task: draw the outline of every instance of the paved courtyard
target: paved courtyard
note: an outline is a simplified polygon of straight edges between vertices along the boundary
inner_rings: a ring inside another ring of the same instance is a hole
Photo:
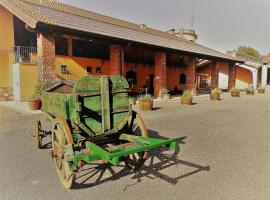
[[[140,170],[136,172],[132,172],[123,166],[117,167],[87,165],[79,175],[75,189],[69,191],[64,189],[61,185],[56,174],[53,161],[50,157],[50,149],[37,150],[33,139],[30,135],[33,124],[37,118],[42,118],[42,115],[27,115],[18,113],[0,106],[0,199],[24,199],[28,200],[47,199],[83,199],[138,199],[143,200],[148,199],[219,200],[270,200],[270,92],[264,95],[247,96],[243,94],[241,98],[232,98],[227,95],[222,96],[223,100],[219,102],[213,102],[206,98],[195,98],[195,105],[189,106],[180,105],[178,100],[165,102],[163,101],[155,102],[155,110],[151,112],[143,112],[142,114],[153,137],[179,137],[180,148],[175,151],[163,149],[151,152],[151,156]]]

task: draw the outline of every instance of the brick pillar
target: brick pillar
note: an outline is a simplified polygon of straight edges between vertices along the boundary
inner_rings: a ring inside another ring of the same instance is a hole
[[[159,93],[161,89],[166,87],[166,53],[164,52],[156,52],[155,55],[155,80],[154,96],[159,96]]]
[[[217,88],[218,88],[219,76],[219,62],[214,62],[211,68],[211,87],[212,89]]]
[[[186,83],[187,89],[191,90],[194,95],[196,95],[196,63],[195,58],[191,57],[189,57],[188,62],[188,64],[186,72],[187,80],[186,78]]]
[[[73,56],[73,40],[71,36],[67,38],[68,48],[68,56]]]
[[[118,45],[111,45],[110,48],[110,74],[113,75],[122,75],[122,68],[124,64],[124,48],[122,46]]]
[[[236,67],[235,63],[228,63],[228,90],[229,92],[231,88],[234,87],[235,87],[236,73]]]
[[[46,35],[42,33],[37,33],[37,44],[38,64],[38,70],[39,80],[47,81],[54,80],[56,79],[55,72],[55,38],[52,36]]]

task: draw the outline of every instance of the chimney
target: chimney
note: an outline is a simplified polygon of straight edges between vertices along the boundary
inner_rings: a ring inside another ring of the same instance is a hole
[[[140,24],[140,28],[142,29],[146,29],[146,25],[144,24]]]

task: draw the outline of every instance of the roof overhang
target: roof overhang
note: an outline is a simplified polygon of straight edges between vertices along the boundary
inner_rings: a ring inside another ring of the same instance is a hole
[[[16,16],[26,23],[31,28],[36,29],[39,25],[45,24],[48,26],[55,28],[62,28],[72,30],[76,32],[82,32],[90,34],[94,34],[109,38],[110,38],[156,47],[166,50],[175,51],[205,59],[218,60],[222,60],[230,62],[238,62],[243,62],[233,57],[198,44],[190,42],[184,39],[180,39],[161,31],[149,28],[141,29],[138,25],[127,22],[88,11],[63,4],[44,0],[40,1],[36,0],[0,0],[0,4],[3,6]]]
[[[10,12],[21,20],[29,26],[34,29],[35,29],[38,22],[35,18],[25,12],[23,12],[23,10],[16,6],[10,1],[4,0],[0,0],[0,5],[7,9]]]

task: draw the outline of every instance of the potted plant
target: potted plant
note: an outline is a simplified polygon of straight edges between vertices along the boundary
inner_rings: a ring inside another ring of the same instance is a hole
[[[260,86],[258,89],[258,93],[265,93],[265,87]]]
[[[160,92],[161,92],[161,97],[162,95],[163,99],[167,100],[171,99],[170,98],[169,90],[166,88],[162,88]]]
[[[246,94],[249,95],[254,95],[254,91],[252,87],[251,88],[250,84],[246,90]]]
[[[146,95],[141,95],[139,98],[139,104],[140,110],[145,111],[151,111],[153,108],[153,100],[151,95],[149,94],[144,94]]]
[[[213,100],[219,101],[220,100],[221,90],[219,88],[215,88],[211,90],[210,99]]]
[[[42,103],[41,102],[40,98],[42,91],[44,91],[48,86],[49,85],[45,82],[39,81],[38,82],[35,87],[35,94],[29,98],[27,99],[28,105],[31,110],[40,110],[41,108]]]
[[[240,97],[240,90],[238,88],[234,87],[232,87],[230,91],[231,92],[231,96],[234,97]]]
[[[190,90],[186,90],[182,93],[184,94],[181,96],[181,103],[183,104],[192,105],[193,96],[191,91]]]

